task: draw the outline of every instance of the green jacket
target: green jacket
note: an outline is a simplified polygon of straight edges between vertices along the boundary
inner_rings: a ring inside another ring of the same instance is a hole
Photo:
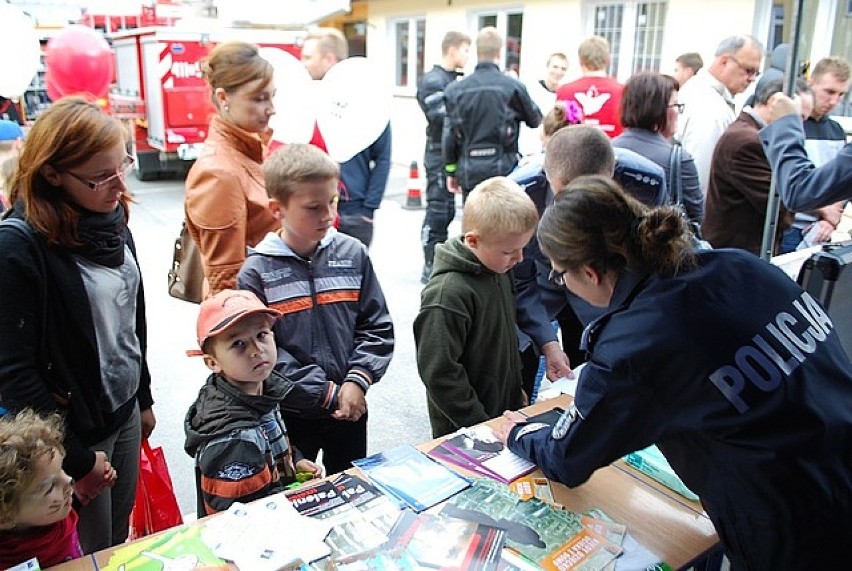
[[[434,438],[498,416],[506,409],[515,410],[523,405],[521,370],[515,319],[516,315],[513,282],[509,274],[497,274],[484,267],[458,236],[437,247],[432,277],[421,293],[421,309],[414,323],[418,370],[427,391],[429,416]]]

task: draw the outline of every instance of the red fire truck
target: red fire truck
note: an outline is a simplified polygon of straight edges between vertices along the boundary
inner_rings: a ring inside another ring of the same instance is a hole
[[[234,40],[248,41],[261,47],[280,49],[299,57],[304,32],[257,28],[217,28],[206,31],[177,26],[140,28],[110,35],[116,59],[116,86],[110,95],[110,107],[114,115],[128,122],[132,133],[132,151],[136,158],[135,169],[139,180],[152,180],[166,174],[183,176],[198,155],[206,137],[209,119],[214,110],[209,89],[201,74],[201,62],[217,43]]]

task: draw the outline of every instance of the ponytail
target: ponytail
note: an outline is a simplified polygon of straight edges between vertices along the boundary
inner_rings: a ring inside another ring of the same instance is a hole
[[[691,264],[692,260],[687,226],[678,210],[669,206],[651,210],[623,192],[611,178],[595,175],[578,177],[556,196],[553,204],[544,212],[537,234],[542,251],[559,267],[572,270],[587,264],[600,272],[613,271],[619,272],[627,267],[642,268],[665,273],[676,273],[683,264]]]

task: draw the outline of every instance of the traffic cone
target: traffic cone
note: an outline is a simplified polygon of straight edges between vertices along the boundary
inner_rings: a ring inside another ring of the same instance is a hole
[[[405,207],[407,209],[423,209],[421,194],[421,183],[419,175],[419,170],[417,161],[412,161],[410,165],[410,171],[408,181],[407,197]]]

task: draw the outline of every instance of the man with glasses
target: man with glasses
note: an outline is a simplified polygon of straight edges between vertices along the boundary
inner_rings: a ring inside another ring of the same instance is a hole
[[[724,131],[735,120],[733,96],[744,91],[758,77],[764,48],[754,37],[745,35],[727,37],[718,45],[713,60],[709,66],[698,71],[695,76],[682,87],[679,93],[679,101],[684,104],[684,111],[679,123],[678,138],[686,151],[693,156],[698,172],[701,191],[706,195],[709,181],[710,165],[716,143]]]

